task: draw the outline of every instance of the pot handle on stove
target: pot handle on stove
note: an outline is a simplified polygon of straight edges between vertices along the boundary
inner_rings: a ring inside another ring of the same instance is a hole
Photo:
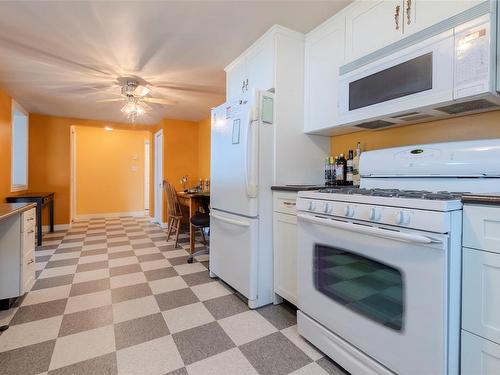
[[[441,241],[421,235],[406,233],[398,231],[382,229],[381,228],[357,224],[329,219],[322,218],[315,216],[301,214],[297,214],[298,218],[307,221],[318,224],[354,232],[364,234],[405,242],[425,244],[437,243],[441,243]]]

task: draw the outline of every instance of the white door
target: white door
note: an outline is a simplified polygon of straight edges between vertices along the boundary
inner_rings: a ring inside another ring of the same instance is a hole
[[[446,357],[448,340],[447,321],[447,308],[459,313],[459,302],[449,302],[446,293],[448,289],[447,266],[448,236],[432,234],[433,244],[423,244],[429,239],[420,232],[389,230],[336,220],[298,214],[298,308],[337,335],[398,374],[446,374]],[[459,283],[459,269],[452,283]]]
[[[154,150],[154,184],[155,182],[154,191],[154,206],[155,210],[154,215],[155,221],[160,224],[164,223],[163,222],[163,131],[161,130],[155,133],[154,142],[155,147]]]
[[[240,216],[230,214],[212,209],[210,223],[210,271],[250,300],[257,299],[258,279],[258,219],[245,218]]]
[[[273,222],[273,237],[274,259],[274,292],[292,303],[297,305],[297,217],[293,215],[275,212]]]
[[[145,210],[149,210],[150,202],[149,204],[150,192],[150,145],[149,141],[145,143],[144,166],[144,208]]]
[[[466,331],[462,330],[461,361],[461,375],[495,375],[500,374],[500,345],[475,335]]]
[[[212,115],[211,154],[211,206],[216,209],[249,217],[256,217],[258,213],[257,198],[258,170],[258,122],[250,122],[250,116],[251,100],[244,104],[235,103],[231,104],[225,104],[213,110]]]
[[[350,61],[354,60],[394,42],[401,39],[403,31],[403,0],[377,0],[375,1],[360,1],[356,3],[350,8],[346,14],[346,61]]]
[[[337,120],[338,108],[337,101],[338,93],[338,84],[339,68],[345,61],[345,17],[335,18],[318,31],[308,35],[306,40],[305,57],[305,131],[313,131],[322,129],[333,126]]]

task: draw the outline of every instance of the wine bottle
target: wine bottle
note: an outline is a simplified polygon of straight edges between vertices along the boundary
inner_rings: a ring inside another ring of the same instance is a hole
[[[348,158],[346,162],[346,185],[353,185],[353,150],[349,150],[348,154]]]

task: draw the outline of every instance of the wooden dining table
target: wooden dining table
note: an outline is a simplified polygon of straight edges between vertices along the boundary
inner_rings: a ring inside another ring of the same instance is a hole
[[[190,247],[190,254],[194,253],[195,243],[195,233],[196,229],[191,223],[191,219],[198,211],[200,206],[203,206],[203,202],[209,201],[210,197],[210,192],[177,192],[178,199],[180,204],[189,208],[189,225]]]

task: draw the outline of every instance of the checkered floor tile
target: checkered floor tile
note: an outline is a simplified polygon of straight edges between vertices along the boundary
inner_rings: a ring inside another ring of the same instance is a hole
[[[210,278],[208,274],[208,256],[202,257],[192,264],[187,264],[188,234],[180,234],[180,248],[175,248],[173,241],[167,241],[165,232],[146,218],[121,217],[75,223],[69,231],[48,234],[36,253],[37,279],[31,291],[8,311],[0,312],[0,324],[10,324],[10,329],[0,334],[0,373],[5,374],[58,374],[139,374],[143,375],[184,374],[346,374],[297,334],[295,310],[285,305],[268,306],[253,311],[224,283]]]

